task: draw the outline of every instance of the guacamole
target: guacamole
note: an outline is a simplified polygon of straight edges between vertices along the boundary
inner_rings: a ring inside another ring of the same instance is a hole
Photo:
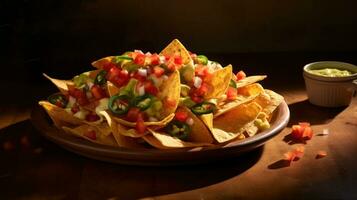
[[[349,76],[354,73],[350,72],[352,71],[338,69],[334,68],[322,68],[324,69],[307,70],[310,73],[321,76],[330,77],[342,77]]]

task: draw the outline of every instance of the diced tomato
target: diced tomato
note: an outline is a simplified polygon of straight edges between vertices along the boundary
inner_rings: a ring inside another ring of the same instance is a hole
[[[304,139],[309,140],[311,139],[313,135],[313,131],[312,131],[311,127],[306,127],[304,128],[303,137]]]
[[[203,96],[208,93],[209,88],[208,84],[204,83],[200,84],[202,85],[194,92],[198,95],[196,96]]]
[[[145,82],[147,78],[147,76],[144,76],[140,75],[138,71],[136,71],[136,72],[131,74],[132,77],[136,79],[140,82]]]
[[[177,65],[181,65],[183,63],[182,58],[181,56],[177,55],[174,57],[174,63]]]
[[[164,73],[166,71],[162,68],[158,66],[155,66],[153,69],[153,73],[154,73],[156,77],[161,77]]]
[[[91,92],[94,97],[94,98],[98,100],[106,97],[105,91],[99,86],[97,85],[93,85],[91,89]]]
[[[296,158],[296,154],[293,152],[290,151],[284,154],[284,160],[291,162]]]
[[[84,105],[88,104],[89,102],[85,93],[85,92],[77,88],[71,87],[69,89],[69,95],[70,95],[76,98],[77,101],[79,105],[83,106]]]
[[[299,140],[303,138],[303,130],[301,126],[299,125],[293,125],[292,127],[292,131],[291,136],[295,139]]]
[[[209,80],[212,76],[212,74],[209,70],[208,67],[204,66],[199,66],[201,67],[197,67],[195,70],[195,72],[196,76],[200,76],[205,82]]]
[[[128,71],[124,70],[120,70],[119,68],[115,67],[108,72],[106,79],[110,81],[115,85],[118,87],[120,87],[126,84],[129,80],[129,75]]]
[[[237,97],[237,90],[235,88],[231,87],[229,87],[226,94],[227,94],[227,99],[230,100],[235,100]]]
[[[80,109],[78,105],[77,104],[75,105],[71,108],[72,113],[74,113],[74,114],[78,112]]]
[[[175,119],[179,121],[184,122],[187,120],[188,116],[187,112],[181,111],[179,111],[175,113]]]
[[[144,84],[145,92],[151,94],[155,96],[155,94],[156,96],[158,92],[158,88],[153,84],[154,83],[150,80],[146,81]]]
[[[304,146],[300,146],[296,148],[295,149],[284,154],[284,160],[291,162],[298,159],[302,158],[304,154],[304,150],[305,150]]]
[[[106,63],[102,66],[103,70],[110,71],[111,67],[112,68],[117,66],[113,63],[111,62],[107,62],[109,63]]]
[[[106,76],[107,80],[112,81],[113,81],[115,77],[118,77],[121,71],[118,67],[114,67],[110,68],[110,69]]]
[[[167,64],[168,69],[171,71],[177,70],[176,69],[176,65],[174,63],[170,62]]]
[[[237,81],[244,79],[246,76],[245,72],[241,70],[242,71],[239,71],[236,75]]]
[[[145,63],[145,57],[147,57],[143,54],[137,54],[134,60],[134,63],[138,65],[144,65]]]
[[[318,152],[316,156],[316,159],[322,158],[326,156],[327,156],[327,152],[322,150],[318,151]]]
[[[139,134],[144,134],[146,130],[146,125],[145,127],[144,121],[142,115],[143,114],[139,114],[137,119],[136,122],[136,129]]]
[[[159,64],[160,61],[159,56],[160,55],[154,54],[150,56],[150,60],[151,62],[150,61],[151,65],[153,65],[154,66]]]
[[[172,57],[168,55],[164,55],[166,61],[169,61],[171,58]]]
[[[197,103],[202,103],[204,99],[203,98],[203,97],[195,95],[196,94],[194,94],[190,96],[193,101]]]
[[[99,120],[100,118],[97,114],[93,113],[89,113],[91,114],[87,114],[86,117],[86,121],[93,122]]]
[[[292,130],[291,137],[292,135],[293,139],[300,140],[307,140],[311,139],[313,135],[313,131],[311,127],[310,128],[310,123],[306,122],[300,122],[299,125],[294,125],[292,126]]]
[[[172,108],[176,106],[177,102],[175,99],[171,99],[167,98],[164,100],[164,107],[167,108]]]
[[[90,130],[86,132],[85,131],[84,136],[92,140],[96,140],[97,136],[96,137],[96,132],[94,130]]]
[[[129,121],[133,122],[137,121],[138,117],[140,113],[140,112],[139,108],[131,107],[133,108],[130,108],[126,116],[126,119]]]

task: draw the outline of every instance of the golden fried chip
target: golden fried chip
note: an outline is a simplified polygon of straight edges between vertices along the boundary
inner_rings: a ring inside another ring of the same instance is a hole
[[[254,120],[262,109],[257,103],[253,102],[246,104],[242,104],[227,112],[221,115],[213,120],[213,115],[202,115],[201,117],[202,119],[210,130],[213,136],[217,142],[222,143],[232,140],[237,137],[244,132],[244,126]]]
[[[165,133],[157,132],[150,129],[148,129],[151,134],[144,136],[143,139],[149,143],[151,145],[157,148],[163,149],[180,148],[186,148],[202,146],[212,146],[212,144],[206,143],[199,143],[187,142],[182,140],[175,137],[173,137]]]
[[[184,65],[185,64],[191,63],[193,62],[189,53],[185,47],[183,45],[178,39],[174,39],[173,41],[160,52],[160,55],[167,55],[172,56],[177,55],[181,56]]]
[[[99,128],[98,127],[98,126],[85,125],[81,125],[74,128],[66,127],[67,126],[62,127],[62,129],[77,136],[85,139],[95,143],[112,146],[117,146],[117,143],[111,133],[111,129],[108,125],[104,125]]]
[[[61,93],[66,94],[68,91],[68,85],[74,85],[73,81],[71,80],[63,80],[51,78],[51,77],[45,74],[42,75],[44,76],[48,79],[59,89]]]
[[[91,63],[93,67],[97,68],[98,69],[103,69],[103,66],[111,62],[114,57],[115,56],[109,56],[98,60]]]
[[[238,81],[237,82],[237,88],[243,87],[254,83],[265,79],[268,76],[264,75],[258,75],[254,76],[250,76]]]
[[[221,69],[214,71],[211,79],[208,84],[210,85],[209,90],[205,95],[204,98],[207,99],[218,98],[224,94],[229,86],[229,85],[231,78],[232,70],[232,66],[230,65],[227,66]]]

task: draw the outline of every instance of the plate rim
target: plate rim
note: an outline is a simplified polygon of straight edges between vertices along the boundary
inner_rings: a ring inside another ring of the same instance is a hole
[[[89,157],[87,154],[95,153],[96,157],[101,155],[104,157],[108,157],[119,159],[125,157],[126,161],[130,156],[135,163],[139,161],[144,162],[148,162],[168,160],[173,161],[183,159],[185,160],[185,157],[199,158],[204,154],[214,154],[218,155],[223,152],[228,153],[242,153],[249,149],[253,149],[265,144],[265,142],[269,140],[281,132],[288,124],[290,117],[290,112],[287,103],[283,100],[274,112],[273,117],[275,120],[272,127],[251,137],[241,140],[228,143],[222,146],[185,148],[163,150],[161,149],[147,149],[143,150],[137,149],[133,149],[122,147],[114,147],[93,143],[71,135],[67,134],[63,137],[58,137],[60,133],[62,135],[64,131],[53,126],[43,115],[48,115],[41,106],[37,104],[32,107],[31,115],[30,119],[32,124],[41,135],[65,149],[84,156]],[[86,154],[79,153],[78,150],[80,150]],[[68,136],[73,139],[68,140]],[[58,134],[57,136],[52,134]]]

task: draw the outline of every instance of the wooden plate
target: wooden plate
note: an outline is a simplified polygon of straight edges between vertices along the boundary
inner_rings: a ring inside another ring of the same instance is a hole
[[[138,150],[119,147],[112,147],[93,143],[71,135],[67,134],[53,126],[51,121],[44,109],[38,105],[34,105],[31,115],[31,120],[35,128],[44,136],[50,140],[68,150],[84,156],[98,160],[123,164],[151,166],[157,166],[180,165],[204,163],[223,159],[232,158],[250,150],[254,149],[262,145],[285,128],[289,120],[290,114],[289,109],[286,102],[282,102],[276,110],[271,121],[271,128],[252,137],[243,140],[232,142],[223,146],[209,147],[202,147],[187,149],[162,150],[156,149]]]

